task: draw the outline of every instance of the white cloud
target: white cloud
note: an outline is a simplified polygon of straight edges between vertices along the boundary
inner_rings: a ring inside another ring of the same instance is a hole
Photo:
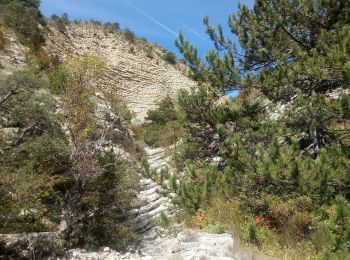
[[[141,14],[160,27],[166,31],[177,37],[178,37],[178,33],[177,33],[169,27],[157,19],[141,9],[129,1],[127,0],[122,0],[125,2],[139,13]]]
[[[181,22],[182,26],[183,26],[189,31],[193,33],[195,35],[201,39],[206,42],[211,43],[209,40],[199,33],[190,27],[182,23]]]

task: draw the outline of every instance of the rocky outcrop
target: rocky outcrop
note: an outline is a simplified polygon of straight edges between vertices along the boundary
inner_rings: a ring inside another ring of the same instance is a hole
[[[155,221],[161,212],[170,213],[174,210],[170,199],[164,195],[164,189],[153,181],[146,178],[141,178],[141,192],[137,195],[137,200],[139,204],[136,216],[129,224],[142,235],[140,239],[130,246],[126,252],[119,252],[106,247],[96,251],[90,252],[83,249],[73,249],[68,251],[62,260],[102,260],[106,259],[151,260],[195,260],[199,259],[204,260],[249,260],[256,259],[252,254],[240,249],[238,240],[235,240],[230,234],[215,234],[189,229],[182,225],[174,225],[167,228],[163,228],[155,225]],[[168,158],[163,148],[154,149],[146,148],[146,153],[151,169],[156,170],[168,165]]]
[[[40,233],[16,234],[0,234],[0,259],[55,259],[59,256],[65,254],[65,241],[61,237],[59,233],[55,232],[42,232]]]
[[[196,84],[186,76],[186,68],[183,64],[179,63],[175,66],[168,63],[161,58],[164,51],[157,45],[138,40],[133,43],[127,41],[121,33],[117,32],[112,33],[104,30],[102,26],[91,23],[80,23],[78,24],[72,24],[66,27],[66,31],[62,32],[52,27],[48,35],[46,50],[53,56],[57,56],[61,60],[75,54],[90,53],[98,55],[105,60],[108,66],[107,73],[100,83],[100,87],[109,91],[123,99],[135,114],[137,121],[142,121],[148,110],[154,108],[156,103],[168,94],[173,95],[179,89],[183,88],[187,89]],[[151,50],[153,58],[150,58],[149,51]]]
[[[164,195],[168,192],[161,186],[152,180],[145,177],[141,177],[140,182],[140,191],[138,192],[135,204],[135,208],[133,212],[135,214],[133,218],[126,223],[134,230],[140,233],[144,233],[150,229],[154,226],[154,221],[161,213],[168,214],[174,211],[173,206],[169,197]],[[167,165],[167,157],[165,156],[164,149],[160,148],[156,149],[147,148],[145,149],[150,168],[153,170],[157,170]]]
[[[25,69],[26,63],[26,54],[29,49],[20,44],[15,34],[8,29],[6,31],[2,26],[0,29],[4,31],[4,35],[5,43],[3,47],[4,48],[0,48],[0,79],[4,78],[8,75],[17,70]]]

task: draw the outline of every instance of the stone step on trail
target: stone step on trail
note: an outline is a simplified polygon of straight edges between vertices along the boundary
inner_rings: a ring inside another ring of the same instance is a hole
[[[131,213],[133,217],[129,220],[126,223],[134,230],[144,231],[144,227],[152,227],[154,220],[162,213],[168,213],[173,211],[173,206],[171,202],[171,199],[163,195],[163,194],[167,192],[164,188],[152,180],[142,177],[140,181],[141,187],[140,191],[138,192],[136,201],[135,208]],[[168,158],[165,155],[164,148],[151,149],[153,148],[146,148],[145,151],[146,151],[147,159],[149,162],[151,170],[157,170],[161,168],[166,166]],[[149,231],[149,228],[145,229]]]
[[[237,250],[239,243],[228,234],[215,234],[189,229],[181,225],[173,225],[170,230],[179,230],[176,232],[167,230],[160,227],[156,226],[154,220],[157,219],[162,212],[170,214],[174,212],[174,208],[169,197],[163,195],[164,188],[152,180],[142,177],[140,181],[141,190],[137,196],[137,201],[133,214],[133,218],[128,221],[133,230],[141,234],[141,238],[136,243],[128,252],[118,252],[109,248],[101,248],[99,252],[89,252],[79,249],[70,250],[71,257],[67,258],[70,260],[117,260],[121,259],[134,260],[249,260],[258,259],[249,252],[241,251]],[[146,148],[146,154],[152,170],[157,170],[164,165],[167,166],[169,159],[165,154],[164,149],[160,148],[154,149]]]

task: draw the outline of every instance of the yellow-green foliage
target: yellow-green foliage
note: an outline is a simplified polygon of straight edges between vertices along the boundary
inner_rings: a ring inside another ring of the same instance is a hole
[[[68,60],[63,64],[66,69],[68,76],[68,80],[69,88],[73,88],[78,91],[85,87],[85,88],[89,88],[93,90],[94,85],[99,79],[103,77],[106,69],[106,64],[100,57],[90,54],[86,53],[81,55],[78,55]]]
[[[67,87],[67,74],[63,66],[58,66],[58,67],[53,69],[48,75],[50,83],[49,87],[52,93],[55,94],[59,94],[57,95],[63,94]]]
[[[111,93],[106,91],[103,92],[105,98],[106,98],[110,105],[112,109],[112,110],[115,114],[120,116],[125,120],[130,123],[133,117],[133,114],[127,106],[124,101],[117,97]]]
[[[143,141],[144,138],[142,126],[137,124],[132,124],[131,126],[131,130],[133,131],[135,139],[138,141]]]
[[[51,58],[46,52],[42,50],[38,50],[33,53],[27,53],[26,58],[26,62],[28,69],[29,70],[34,74],[43,74],[46,76],[44,72],[44,71],[48,70],[51,64],[52,59]]]
[[[64,104],[65,116],[64,120],[68,126],[71,137],[75,147],[74,152],[71,156],[71,162],[72,166],[71,173],[74,177],[75,182],[71,192],[75,194],[67,217],[68,221],[67,239],[74,244],[91,243],[98,243],[109,244],[114,247],[122,247],[132,236],[132,232],[121,224],[125,219],[126,212],[130,209],[132,197],[132,189],[136,186],[134,165],[125,161],[119,161],[113,153],[100,153],[89,146],[89,142],[99,134],[99,129],[94,117],[95,104],[93,98],[98,81],[102,78],[106,69],[106,63],[98,57],[93,55],[84,54],[72,58],[63,63],[50,75],[51,89],[60,95]],[[122,102],[105,92],[106,98],[112,108],[113,112],[131,120],[131,114]],[[129,146],[130,142],[128,134],[111,130],[105,132],[105,138],[122,145],[126,149],[135,149]],[[76,225],[75,220],[72,216],[83,220],[83,225]],[[86,212],[93,213],[93,217],[88,217]]]
[[[67,117],[71,134],[73,141],[76,145],[84,141],[93,131],[95,127],[95,123],[92,117],[94,107],[94,103],[92,102],[91,97],[95,91],[95,86],[100,78],[104,75],[106,68],[105,62],[98,57],[93,55],[83,54],[83,55],[74,57],[64,63],[63,67],[66,74],[66,86],[63,93],[63,99],[66,103],[67,107]]]

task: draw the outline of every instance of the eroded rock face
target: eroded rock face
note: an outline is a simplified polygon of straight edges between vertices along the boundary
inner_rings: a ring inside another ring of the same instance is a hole
[[[61,255],[65,254],[64,250],[65,242],[62,238],[59,233],[55,232],[41,232],[43,233],[13,234],[0,234],[0,259],[57,259]]]
[[[19,43],[19,41],[14,33],[10,31],[6,31],[4,36],[6,40],[3,49],[0,49],[0,79],[2,79],[9,75],[15,71],[24,69],[26,66],[26,53],[30,50]]]
[[[126,224],[139,234],[143,234],[151,229],[154,225],[154,221],[163,213],[168,215],[174,211],[174,207],[171,200],[170,196],[165,196],[165,194],[169,195],[167,190],[163,187],[154,181],[146,177],[140,176],[140,189],[137,195],[135,202],[135,207],[132,213],[134,214]],[[146,148],[145,151],[151,170],[157,170],[163,167],[167,166],[167,162],[169,159],[165,154],[165,152],[163,148],[154,149]]]
[[[48,35],[46,50],[53,56],[57,56],[61,60],[76,54],[90,53],[98,55],[106,61],[108,68],[106,75],[100,83],[100,87],[113,93],[125,100],[128,106],[136,114],[136,120],[142,122],[148,110],[154,108],[156,103],[168,94],[173,95],[180,89],[188,89],[196,84],[186,76],[186,68],[183,64],[171,65],[164,61],[161,57],[163,54],[164,50],[154,44],[137,41],[133,43],[128,42],[121,33],[110,33],[104,30],[101,26],[90,23],[81,23],[68,25],[64,33],[52,28]],[[149,58],[149,52],[145,50],[152,48],[152,54],[153,58]]]

